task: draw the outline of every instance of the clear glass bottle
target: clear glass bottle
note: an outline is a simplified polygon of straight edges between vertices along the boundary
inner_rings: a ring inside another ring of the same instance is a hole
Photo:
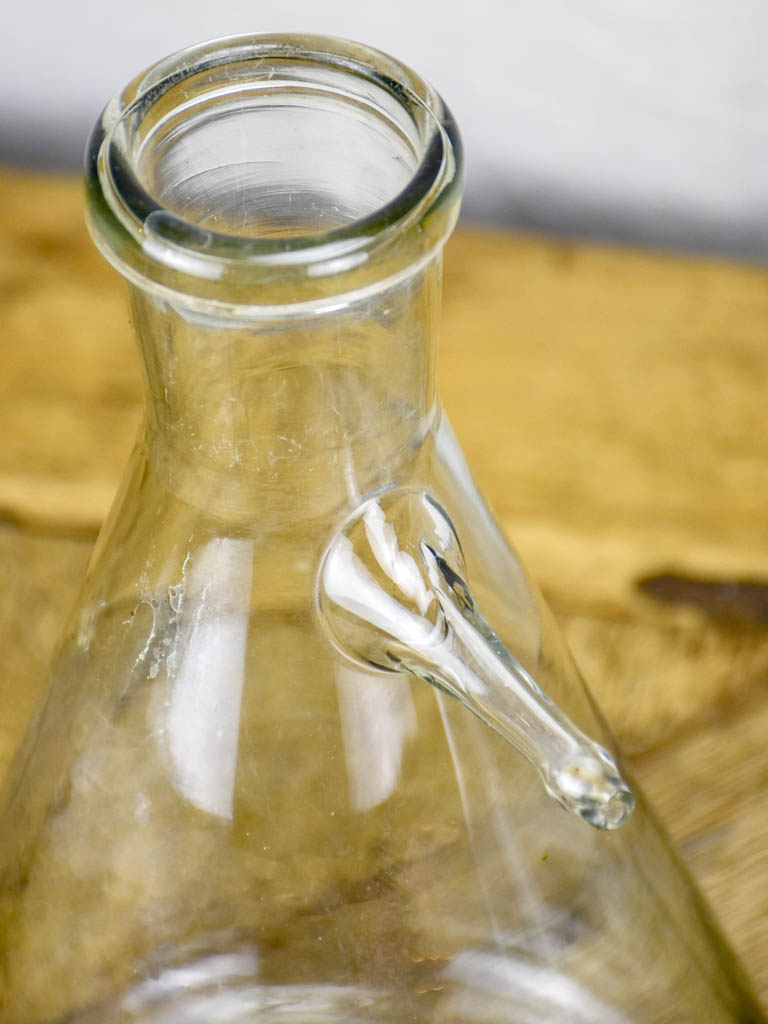
[[[91,229],[102,252],[130,282],[133,319],[146,376],[146,420],[56,660],[47,701],[14,762],[0,817],[0,1016],[5,1024],[240,1024],[244,1022],[650,1024],[757,1022],[763,1018],[662,832],[623,779],[606,732],[536,593],[479,495],[435,394],[435,370],[442,248],[457,217],[461,180],[459,134],[440,98],[407,68],[374,50],[328,38],[256,36],[206,44],[160,62],[108,106],[88,149],[87,183]]]

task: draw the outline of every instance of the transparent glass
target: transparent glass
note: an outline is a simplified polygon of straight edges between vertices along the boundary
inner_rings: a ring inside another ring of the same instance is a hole
[[[5,1024],[243,1024],[247,1022],[498,1024],[689,1024],[763,1021],[734,962],[652,815],[624,776],[609,737],[531,584],[478,493],[434,391],[442,247],[457,217],[462,161],[456,129],[440,98],[407,68],[374,50],[318,37],[250,37],[205,44],[164,61],[139,78],[108,106],[90,144],[87,167],[90,224],[98,246],[130,283],[133,321],[146,377],[146,419],[54,664],[49,694],[13,765],[0,813],[0,1017]]]

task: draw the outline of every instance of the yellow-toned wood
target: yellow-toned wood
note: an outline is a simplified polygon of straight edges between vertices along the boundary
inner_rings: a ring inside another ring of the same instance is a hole
[[[447,252],[440,380],[445,404],[482,488],[553,605],[578,661],[642,780],[760,987],[768,998],[768,694],[768,406],[768,271],[712,262],[465,230],[458,231]],[[140,416],[140,380],[121,283],[86,237],[78,182],[0,171],[0,634],[5,658],[0,683],[0,772],[5,766],[39,694],[57,630],[77,589],[93,538],[114,492]],[[641,585],[666,572],[673,580]]]

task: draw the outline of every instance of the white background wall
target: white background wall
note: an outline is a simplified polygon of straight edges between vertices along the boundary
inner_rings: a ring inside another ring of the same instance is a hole
[[[476,218],[568,233],[581,233],[768,257],[768,4],[751,0],[462,0],[387,0],[347,2],[340,0],[126,0],[0,0],[0,162],[78,166],[86,134],[104,102],[141,68],[169,52],[207,38],[248,31],[304,30],[352,37],[393,53],[431,80],[451,105],[463,130],[468,155],[467,214]]]

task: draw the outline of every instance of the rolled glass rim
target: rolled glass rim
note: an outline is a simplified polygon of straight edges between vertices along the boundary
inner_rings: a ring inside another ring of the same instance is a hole
[[[439,94],[402,63],[375,48],[331,36],[284,34],[256,34],[227,37],[192,46],[163,59],[138,76],[108,104],[89,137],[85,158],[88,227],[101,253],[129,281],[160,296],[205,311],[251,315],[277,315],[341,307],[369,292],[379,290],[427,262],[447,239],[457,219],[463,180],[462,144],[456,123]],[[318,63],[335,71],[367,79],[388,92],[407,112],[417,111],[430,127],[424,135],[418,164],[405,186],[385,204],[345,226],[321,232],[277,238],[230,235],[203,228],[166,209],[142,186],[136,169],[121,150],[116,133],[129,117],[145,112],[170,89],[192,75],[226,65],[266,57]]]

